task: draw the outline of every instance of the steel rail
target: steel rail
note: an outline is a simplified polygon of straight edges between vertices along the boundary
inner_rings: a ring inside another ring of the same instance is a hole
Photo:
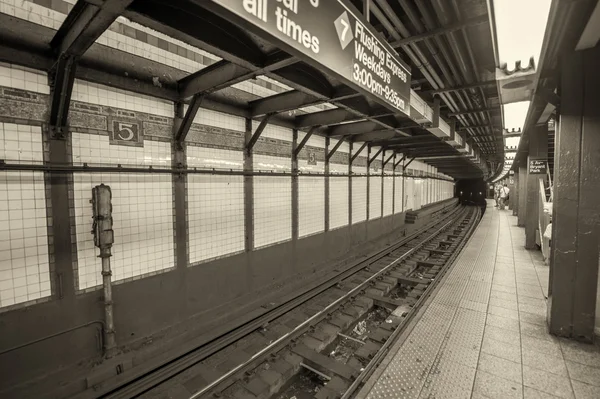
[[[356,390],[376,369],[382,361],[384,356],[388,353],[391,346],[396,343],[398,338],[406,329],[410,322],[418,312],[425,301],[432,295],[434,290],[440,283],[448,270],[452,266],[466,244],[471,241],[473,230],[477,227],[480,213],[479,209],[477,208],[466,237],[462,240],[458,248],[454,250],[451,256],[446,262],[444,267],[436,277],[433,282],[429,285],[424,293],[415,304],[404,319],[401,325],[393,332],[380,349],[370,361],[361,373],[352,383],[340,399],[349,399]]]
[[[353,296],[358,295],[365,287],[369,283],[384,273],[389,269],[413,253],[418,250],[428,242],[436,237],[443,230],[456,220],[450,220],[435,232],[426,238],[420,243],[396,259],[341,297],[331,303],[325,308],[309,318],[296,327],[256,353],[248,360],[240,364],[189,397],[189,399],[195,399],[206,393],[214,388],[222,382],[231,377],[248,365],[252,363],[258,358],[270,353],[275,347],[284,342],[292,339],[304,332],[304,329],[311,326],[317,319],[333,310]]]
[[[208,342],[159,365],[150,370],[140,372],[119,386],[111,387],[100,393],[100,389],[93,392],[93,397],[112,398],[130,398],[147,391],[191,367],[254,331],[258,328],[282,315],[339,283],[392,252],[397,250],[439,223],[439,220],[434,220],[419,230],[390,246],[369,254],[367,259],[359,260],[334,276],[325,278],[324,281],[316,282],[312,288],[287,300],[264,314],[249,320],[244,324],[213,338]],[[451,218],[460,211],[461,207],[457,206],[442,220]],[[91,397],[84,392],[78,398]]]

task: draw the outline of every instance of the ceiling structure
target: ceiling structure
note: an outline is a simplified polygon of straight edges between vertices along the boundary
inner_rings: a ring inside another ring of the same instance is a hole
[[[57,130],[65,126],[72,82],[77,78],[189,105],[192,115],[201,107],[246,117],[334,138],[375,145],[433,165],[442,173],[458,178],[490,177],[502,164],[504,157],[501,108],[495,76],[496,65],[486,0],[369,0],[368,18],[371,24],[411,68],[412,80],[411,103],[422,101],[466,141],[461,145],[450,144],[448,139],[434,134],[435,126],[426,121],[397,112],[348,86],[343,82],[214,13],[206,0],[79,0],[70,11],[59,31],[0,13],[0,60],[34,68],[48,70],[54,85],[50,122]],[[191,73],[123,51],[96,43],[96,39],[121,16],[216,56],[206,67]],[[281,83],[278,94],[263,97],[234,87],[238,84],[259,78]],[[351,0],[358,13],[364,8],[363,0]],[[177,139],[184,140],[186,134],[177,134]]]

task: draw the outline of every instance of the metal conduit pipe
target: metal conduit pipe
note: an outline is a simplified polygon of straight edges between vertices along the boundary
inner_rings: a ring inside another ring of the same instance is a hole
[[[371,11],[375,16],[396,40],[400,40],[404,37],[408,37],[409,33],[402,23],[393,12],[385,0],[376,0],[377,4],[383,4],[391,13],[389,15],[392,22],[389,21],[383,11],[374,3],[371,4]],[[406,45],[402,47],[410,58],[421,71],[429,82],[436,90],[444,87],[443,83],[435,70],[433,70],[424,54],[417,48],[415,49],[413,45]],[[451,97],[447,97],[447,93],[442,93],[440,96],[454,113],[458,108],[456,104]],[[462,114],[460,118],[467,125]]]
[[[433,39],[428,39],[424,40],[427,48],[433,55],[438,64],[442,70],[442,73],[447,77],[449,86],[457,86],[461,81],[457,72],[456,69],[451,61],[450,55],[446,49],[446,47],[439,36],[437,36]],[[419,17],[411,5],[405,0],[399,0],[399,3],[406,13],[409,19],[414,26],[418,34],[425,32],[425,27],[421,22]],[[458,91],[453,93],[458,99],[464,109],[471,109],[474,108],[468,95],[466,97],[466,103],[463,97],[463,93]],[[446,61],[452,68],[452,74],[448,69],[436,50],[433,41],[437,45]],[[475,115],[469,113],[468,117],[472,125],[482,125],[482,124]],[[425,22],[429,29],[433,29],[435,24],[433,24],[431,19],[427,19],[426,15],[422,12]],[[417,2],[420,7],[424,4],[421,2]],[[457,77],[456,81],[452,78]]]
[[[443,38],[437,35],[434,39],[438,47],[449,64],[453,74],[457,79],[457,86],[468,80],[466,77],[460,78],[461,75],[456,67],[455,62],[452,62],[453,56],[446,45]],[[434,29],[438,25],[427,8],[424,2],[416,2],[418,8],[425,22],[425,28],[430,29]],[[415,26],[419,27],[424,30],[421,25],[420,18],[416,17],[416,13],[412,10],[412,6],[405,0],[400,0],[401,4],[409,16],[409,19],[412,16],[411,20]],[[481,108],[481,106],[473,107],[473,104],[469,95],[458,90],[456,93],[459,97],[465,95],[469,109],[477,108]],[[485,125],[485,118],[480,114],[481,121],[476,115],[478,114],[474,114],[472,115],[475,119],[474,125]],[[485,128],[478,128],[476,131],[485,135]],[[461,54],[456,54],[457,57],[461,57]]]
[[[452,50],[457,57],[457,60],[463,75],[467,79],[467,83],[470,83],[474,80],[476,80],[477,72],[474,64],[472,65],[473,69],[472,75],[463,56],[463,52],[456,37],[455,32],[450,32],[449,34],[452,39],[448,41]],[[432,6],[439,20],[443,26],[450,24],[450,11],[446,8],[446,4],[444,0],[432,0]],[[484,99],[485,98],[482,87],[480,89],[480,93]],[[464,29],[460,29],[464,32]],[[474,90],[471,92],[474,94]],[[481,113],[483,118],[483,113]]]
[[[477,73],[477,66],[470,42],[468,39],[466,30],[464,27],[460,29],[464,40],[471,66],[474,72],[474,80],[479,81]],[[456,0],[452,0],[452,4],[456,15],[459,20],[462,20],[462,15],[457,3]],[[482,100],[482,108],[488,108],[487,104],[487,100],[484,92],[481,86],[478,90]],[[492,119],[489,111],[485,113],[491,125]],[[493,129],[491,129],[492,137],[494,134]]]

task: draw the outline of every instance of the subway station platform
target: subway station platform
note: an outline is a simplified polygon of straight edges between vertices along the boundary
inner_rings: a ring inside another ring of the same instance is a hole
[[[549,269],[544,263],[540,252],[524,250],[524,229],[517,227],[517,221],[510,210],[497,210],[489,200],[487,210],[478,228],[450,271],[409,327],[359,393],[357,398],[474,398],[600,398],[600,347],[554,337],[547,332],[546,321]]]

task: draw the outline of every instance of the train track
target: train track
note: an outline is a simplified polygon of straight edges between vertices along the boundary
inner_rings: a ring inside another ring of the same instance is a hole
[[[105,398],[174,398],[191,399],[215,396],[241,398],[268,398],[278,391],[287,389],[299,370],[308,370],[328,383],[315,387],[319,398],[348,398],[372,372],[395,339],[446,270],[469,237],[479,218],[479,207],[456,207],[421,230],[360,262],[342,270],[335,276],[287,302],[275,307],[265,314],[201,347],[144,374],[117,389],[100,395]],[[369,332],[361,334],[358,327],[364,326],[375,309],[383,309],[386,314],[385,320],[378,324],[371,323]],[[341,343],[352,342],[355,350],[345,350],[345,359],[324,355]]]

